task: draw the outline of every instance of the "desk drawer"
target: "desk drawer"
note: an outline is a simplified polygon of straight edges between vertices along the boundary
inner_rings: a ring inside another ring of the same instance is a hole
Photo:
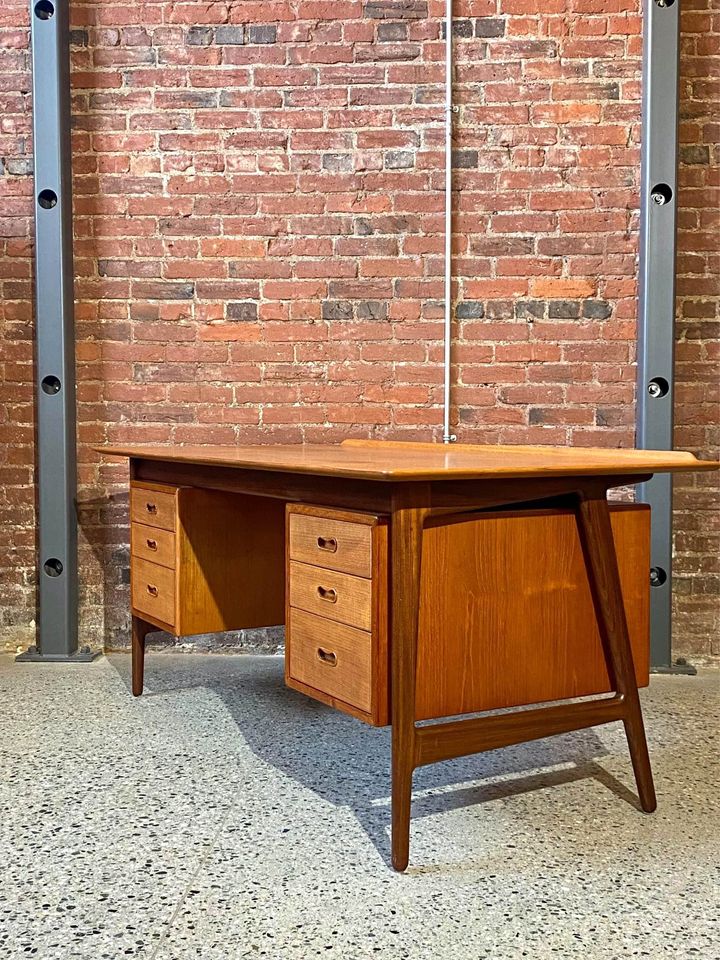
[[[288,652],[288,674],[290,678],[366,713],[370,713],[372,694],[372,648],[371,635],[364,631],[292,608],[289,615],[289,628],[292,632],[292,643]]]
[[[373,527],[365,523],[357,523],[326,517],[292,513],[289,517],[289,553],[290,559],[370,579],[372,573],[372,543]]]
[[[175,571],[170,569],[137,557],[131,557],[131,583],[132,605],[134,610],[148,615],[172,627],[175,623]]]
[[[176,568],[176,538],[175,533],[135,522],[131,524],[131,554],[135,557],[139,557],[169,568]]]
[[[130,513],[131,521],[175,532],[176,526],[177,502],[176,488],[168,487],[164,491],[155,486],[148,486],[133,484],[131,488],[131,494]]]
[[[323,617],[365,630],[370,630],[372,626],[372,581],[370,580],[307,564],[291,561],[289,565],[289,602],[291,607],[299,608]]]

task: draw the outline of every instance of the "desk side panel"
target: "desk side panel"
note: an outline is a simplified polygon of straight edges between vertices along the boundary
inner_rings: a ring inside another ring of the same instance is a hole
[[[417,682],[417,720],[597,694],[611,690],[575,519],[571,512],[519,511],[427,528],[424,535]],[[638,685],[649,683],[649,551],[650,511],[641,504],[612,507],[611,516]]]

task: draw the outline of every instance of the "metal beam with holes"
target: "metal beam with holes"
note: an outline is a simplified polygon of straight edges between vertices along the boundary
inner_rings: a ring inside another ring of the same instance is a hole
[[[638,361],[637,446],[646,449],[671,449],[673,445],[673,393],[677,187],[677,145],[680,0],[647,0],[644,17],[643,99]],[[661,475],[638,487],[639,498],[652,506],[651,543],[651,662],[654,669],[667,670],[671,665],[672,516],[672,481],[670,475]]]
[[[39,555],[37,573],[39,597],[37,644],[17,659],[43,661],[92,660],[89,650],[78,651],[76,468],[76,423],[70,117],[69,36],[68,0],[30,0],[33,99],[34,172],[35,182],[35,283],[38,524]]]

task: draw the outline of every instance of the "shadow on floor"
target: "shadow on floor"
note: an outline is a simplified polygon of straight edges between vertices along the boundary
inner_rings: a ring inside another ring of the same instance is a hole
[[[212,691],[223,703],[249,748],[263,761],[331,803],[351,810],[385,862],[389,864],[390,778],[390,728],[374,728],[285,687],[282,658],[246,656],[228,657],[173,657],[172,666],[167,655],[147,656],[144,699],[201,688]],[[417,769],[414,781],[413,819],[592,778],[639,810],[639,804],[635,795],[595,761],[609,753],[592,728]],[[130,693],[130,656],[113,655],[109,660]],[[511,778],[479,786],[474,781],[499,777]],[[572,763],[562,769],[542,769]]]

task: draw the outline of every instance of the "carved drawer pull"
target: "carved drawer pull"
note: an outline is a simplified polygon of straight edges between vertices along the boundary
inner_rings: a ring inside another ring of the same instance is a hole
[[[337,552],[338,544],[336,538],[326,538],[321,536],[317,538],[317,544],[319,548],[328,552]]]
[[[157,597],[159,592],[157,586],[148,583],[147,587],[147,591],[152,597]]]
[[[146,541],[147,545],[150,550],[156,551],[157,549],[157,541],[153,539],[148,538]]]
[[[151,514],[156,514],[157,512],[157,506],[156,504],[151,502],[147,502],[146,505],[147,512]]]
[[[321,599],[332,603],[336,603],[338,598],[337,591],[333,588],[326,588],[322,586],[318,586],[317,591],[318,594]]]
[[[317,653],[318,658],[325,663],[332,666],[337,666],[337,655],[333,652],[327,651],[322,648],[318,648]]]

